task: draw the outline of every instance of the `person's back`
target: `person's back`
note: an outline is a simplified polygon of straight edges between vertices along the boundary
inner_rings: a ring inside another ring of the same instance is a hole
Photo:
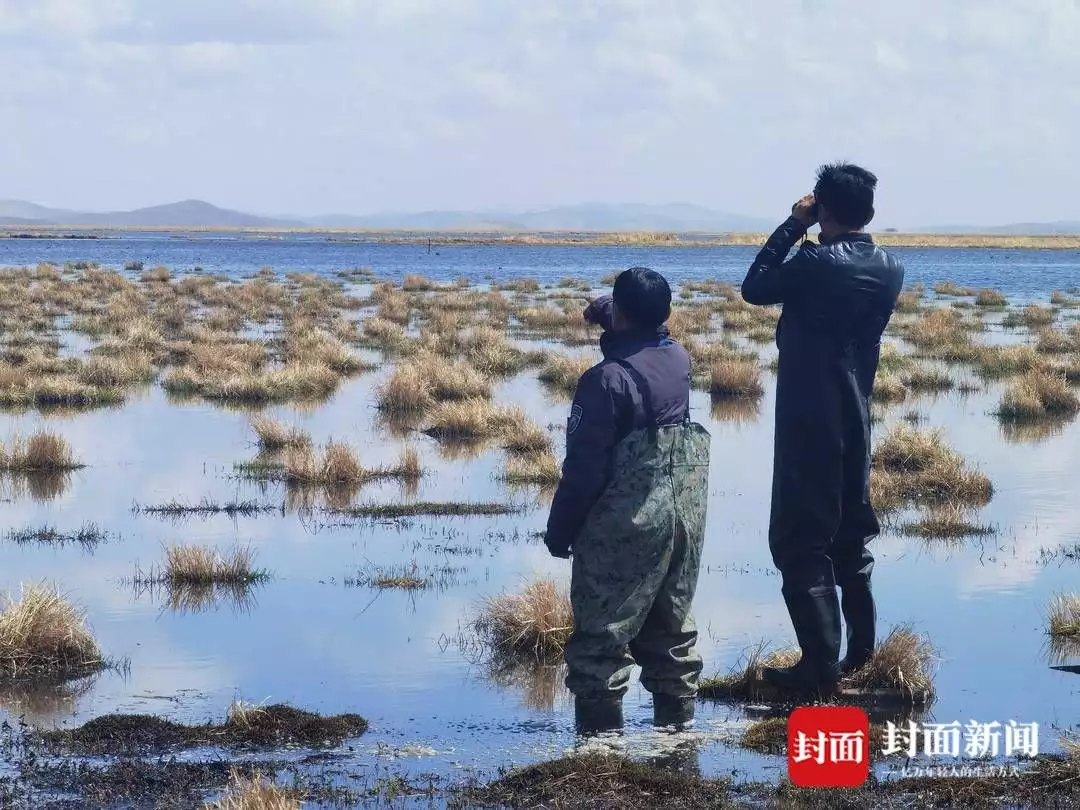
[[[814,193],[795,205],[792,216],[769,238],[748,272],[741,289],[747,303],[784,305],[777,331],[778,365],[773,485],[769,540],[774,562],[783,575],[783,592],[804,657],[798,666],[765,672],[776,685],[805,691],[830,691],[841,673],[857,668],[868,659],[874,647],[876,614],[869,583],[874,560],[866,546],[880,531],[870,500],[870,399],[879,358],[881,337],[890,318],[903,283],[903,268],[897,259],[879,247],[861,229],[872,219],[875,176],[858,167],[842,164],[823,167]],[[822,244],[806,242],[788,262],[783,259],[821,213]],[[840,609],[835,588],[838,583],[843,591],[842,611],[848,627],[847,659],[839,663]]]
[[[709,438],[704,429],[689,422],[690,362],[686,349],[670,338],[663,324],[670,310],[670,290],[662,277],[644,268],[632,268],[616,280],[614,296],[597,299],[585,312],[586,319],[602,326],[603,361],[587,371],[579,382],[567,427],[567,451],[562,477],[552,504],[545,540],[553,556],[574,556],[571,590],[575,628],[566,650],[567,686],[575,696],[575,711],[580,731],[596,731],[621,726],[621,702],[635,658],[642,667],[642,682],[654,695],[654,718],[658,725],[685,725],[693,718],[693,700],[702,662],[693,650],[697,635],[689,611],[697,580],[706,511]]]

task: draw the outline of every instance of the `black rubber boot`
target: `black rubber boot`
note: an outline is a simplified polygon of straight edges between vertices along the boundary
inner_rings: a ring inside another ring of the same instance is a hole
[[[575,697],[575,724],[578,735],[591,735],[621,729],[623,724],[622,698],[618,697]]]
[[[839,654],[842,634],[840,605],[835,586],[820,585],[798,590],[785,587],[783,592],[802,653],[800,661],[792,667],[763,669],[762,676],[765,683],[796,698],[826,698],[835,694],[840,676]]]
[[[845,584],[841,589],[842,597],[842,610],[847,632],[847,647],[845,656],[840,666],[842,676],[848,675],[856,671],[868,662],[872,656],[876,640],[876,608],[871,587],[869,581]]]
[[[654,726],[662,728],[672,727],[677,731],[685,730],[693,725],[695,712],[695,697],[676,697],[668,695],[657,694],[653,696],[654,712]]]

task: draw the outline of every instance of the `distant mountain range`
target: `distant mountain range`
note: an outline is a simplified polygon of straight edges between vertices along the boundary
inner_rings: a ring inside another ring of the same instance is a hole
[[[332,214],[328,215],[267,217],[221,208],[200,200],[189,200],[127,211],[89,212],[52,208],[18,200],[0,200],[0,226],[17,227],[55,226],[177,228],[215,227],[232,228],[322,228],[363,230],[484,231],[610,231],[743,232],[769,231],[777,224],[777,220],[740,215],[689,204],[631,204],[585,203],[524,212],[441,210],[363,215]],[[1020,223],[995,226],[952,225],[899,229],[914,233],[947,233],[1025,235],[1080,234],[1080,220],[1039,223]]]

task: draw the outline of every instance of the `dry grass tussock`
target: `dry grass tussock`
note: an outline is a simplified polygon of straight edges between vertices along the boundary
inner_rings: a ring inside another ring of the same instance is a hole
[[[1060,638],[1080,636],[1080,595],[1074,594],[1059,594],[1052,599],[1048,611],[1048,631],[1051,636]]]
[[[539,380],[555,390],[572,396],[576,390],[579,378],[597,362],[590,356],[568,356],[551,352],[547,357],[538,375]]]
[[[550,446],[550,442],[542,445],[538,428],[520,407],[497,405],[481,398],[457,402],[446,402],[434,408],[425,421],[423,432],[438,439],[450,442],[461,441],[502,440],[508,449],[519,454],[536,453]]]
[[[885,690],[898,692],[915,705],[925,705],[931,702],[934,696],[933,673],[938,654],[927,638],[907,626],[899,626],[894,628],[884,640],[878,643],[869,662],[861,668],[844,679],[842,686],[864,690]]]
[[[950,390],[955,387],[955,382],[947,372],[938,369],[922,366],[913,369],[903,377],[903,383],[909,390],[919,392],[937,392]]]
[[[1077,350],[1076,334],[1054,329],[1044,329],[1037,332],[1036,351],[1042,354],[1068,354]]]
[[[290,448],[310,446],[311,436],[298,427],[288,427],[279,421],[265,414],[259,414],[251,419],[251,427],[257,436],[260,449],[268,451],[272,451]]]
[[[1065,377],[1043,371],[1032,371],[1010,384],[1003,394],[997,414],[1001,420],[1035,420],[1075,415],[1080,408],[1080,399],[1069,385]]]
[[[255,553],[251,547],[238,547],[223,553],[211,547],[201,546],[171,545],[166,550],[166,564],[162,579],[173,584],[248,584],[268,578],[268,573],[262,569],[256,569],[253,564]]]
[[[404,481],[418,481],[423,475],[418,452],[414,447],[406,447],[396,465],[367,468],[362,465],[354,449],[344,443],[331,441],[321,450],[317,450],[308,445],[288,448],[282,465],[283,479],[289,484],[299,486],[321,486],[325,487],[348,486],[354,487],[376,479],[393,478]]]
[[[502,446],[508,453],[521,456],[530,456],[551,452],[552,442],[546,430],[538,424],[520,408],[511,408],[507,410],[511,416],[504,425]]]
[[[922,431],[902,423],[893,427],[874,449],[872,460],[872,493],[875,506],[885,511],[890,511],[909,503],[949,503],[977,506],[985,505],[993,496],[993,487],[989,479],[980,472],[969,468],[962,457],[946,444],[939,431]]]
[[[553,581],[545,579],[527,583],[519,593],[498,595],[487,599],[480,605],[471,625],[478,638],[491,652],[494,657],[507,659],[524,658],[550,662],[560,657],[573,629],[573,616],[568,592]]]
[[[64,472],[81,468],[82,464],[75,460],[73,452],[63,437],[47,431],[41,431],[26,438],[17,435],[0,446],[0,470],[30,473],[47,473]]]
[[[538,485],[546,487],[554,487],[560,482],[562,473],[560,460],[550,450],[531,454],[516,456],[508,456],[502,478],[509,484],[528,485]]]
[[[934,700],[933,668],[937,655],[927,639],[904,625],[893,629],[885,640],[878,643],[869,662],[860,669],[841,680],[841,690],[882,691],[893,693],[912,705],[923,706]],[[703,681],[699,689],[699,697],[729,701],[752,701],[782,698],[763,681],[762,670],[767,667],[786,667],[797,663],[802,656],[798,648],[785,648],[769,653],[765,642],[761,642],[745,654],[729,673]]]
[[[933,284],[933,290],[936,294],[944,296],[965,297],[977,295],[973,289],[962,287],[951,281],[944,281]]]
[[[764,387],[761,381],[761,371],[758,362],[733,358],[718,359],[710,366],[709,388],[710,394],[716,398],[741,398],[758,399],[764,395]]]
[[[302,810],[302,797],[294,790],[279,787],[256,771],[250,778],[245,776],[234,770],[231,774],[228,788],[224,796],[215,802],[204,804],[204,810]]]
[[[976,296],[975,304],[982,307],[1003,308],[1007,305],[1007,298],[1000,291],[993,289],[981,289]]]
[[[902,402],[907,398],[909,392],[903,381],[898,375],[888,372],[879,372],[875,377],[872,396],[874,402],[888,404]]]
[[[1032,346],[1026,345],[1011,345],[1005,346],[998,345],[980,347],[976,359],[978,373],[986,379],[997,379],[1035,370],[1042,366],[1043,360]]]
[[[162,382],[167,391],[177,396],[201,396],[207,399],[226,402],[258,404],[270,402],[319,401],[334,393],[341,381],[339,374],[329,367],[321,364],[292,364],[262,372],[237,374],[228,376],[204,376],[185,367],[173,369]]]
[[[439,403],[454,402],[489,397],[491,393],[491,382],[472,366],[462,362],[449,362],[444,358],[425,353],[399,365],[379,388],[377,394],[378,407],[385,412],[417,415],[425,413]]]
[[[0,617],[0,675],[7,678],[59,677],[64,678],[88,674],[105,666],[98,644],[86,626],[85,614],[70,603],[54,588],[42,584],[24,588],[18,601],[7,596]]]

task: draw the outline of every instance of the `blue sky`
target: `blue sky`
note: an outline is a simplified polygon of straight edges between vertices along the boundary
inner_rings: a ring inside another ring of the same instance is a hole
[[[914,0],[870,3],[853,0],[521,0],[0,0],[0,144],[6,157],[0,196],[86,209],[127,208],[192,197],[260,213],[362,213],[387,210],[531,208],[586,201],[691,202],[751,215],[780,216],[808,185],[818,162],[841,157],[861,161],[880,175],[879,226],[1080,219],[1080,163],[1075,145],[1080,112],[1080,9],[1074,0]]]

